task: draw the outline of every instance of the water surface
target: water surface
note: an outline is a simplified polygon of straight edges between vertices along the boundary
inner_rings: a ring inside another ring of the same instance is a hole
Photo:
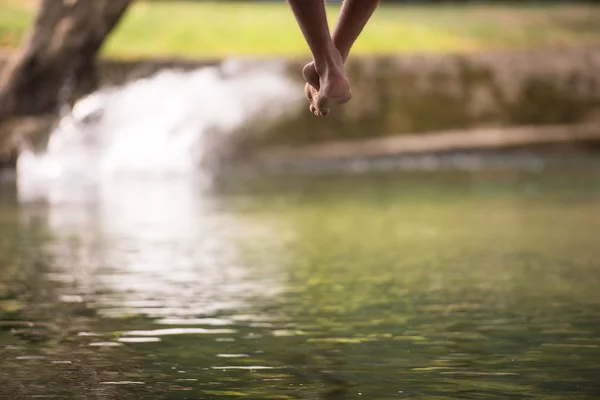
[[[0,200],[0,398],[159,399],[450,399],[526,398],[541,399],[594,399],[600,392],[600,245],[600,162],[543,161],[523,166],[507,164],[483,169],[310,176],[281,175],[228,180],[213,194],[202,193],[186,182],[116,184],[98,189],[90,197],[71,202],[18,204],[12,185],[1,186]]]

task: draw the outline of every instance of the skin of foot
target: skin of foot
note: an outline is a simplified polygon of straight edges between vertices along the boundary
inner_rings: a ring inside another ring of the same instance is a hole
[[[325,116],[329,114],[331,107],[339,105],[348,102],[351,98],[351,91],[349,81],[344,69],[344,61],[338,50],[334,49],[331,55],[327,58],[328,62],[317,65],[313,62],[306,65],[303,69],[303,75],[306,81],[305,90],[305,94],[310,103],[310,111],[319,116]]]

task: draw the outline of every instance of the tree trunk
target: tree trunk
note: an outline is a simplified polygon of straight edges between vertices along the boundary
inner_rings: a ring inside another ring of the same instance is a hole
[[[19,54],[14,61],[5,67],[0,75],[0,122],[16,116],[31,116],[57,113],[61,105],[71,104],[79,97],[92,91],[97,86],[96,58],[104,41],[121,19],[132,0],[41,0],[40,8],[34,25]]]

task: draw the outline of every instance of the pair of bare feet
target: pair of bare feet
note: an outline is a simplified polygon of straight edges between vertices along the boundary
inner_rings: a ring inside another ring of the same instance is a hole
[[[317,67],[314,61],[307,64],[303,69],[302,73],[306,81],[305,90],[305,95],[310,104],[309,108],[312,113],[318,116],[327,116],[332,107],[348,102],[351,98],[351,92],[350,83],[345,71],[343,61],[339,51],[335,50],[332,62],[328,65]]]
[[[315,115],[322,116],[328,115],[332,107],[348,102],[352,98],[350,84],[346,74],[344,64],[351,48],[379,3],[379,0],[345,0],[342,5],[339,17],[333,33],[330,35],[325,6],[325,0],[287,0],[294,14],[313,56],[313,61],[307,64],[303,69],[303,75],[306,81],[305,94],[310,104],[310,109]]]

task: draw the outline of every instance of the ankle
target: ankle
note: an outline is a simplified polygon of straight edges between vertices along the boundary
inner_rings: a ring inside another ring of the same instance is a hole
[[[334,47],[329,50],[327,54],[322,57],[319,61],[314,63],[317,73],[322,76],[334,71],[344,70],[344,61],[342,56],[338,50]]]
[[[336,38],[338,37],[333,36],[332,39],[333,42],[335,47],[341,55],[343,63],[345,63],[348,58],[350,50],[351,44],[345,43],[340,39]]]

